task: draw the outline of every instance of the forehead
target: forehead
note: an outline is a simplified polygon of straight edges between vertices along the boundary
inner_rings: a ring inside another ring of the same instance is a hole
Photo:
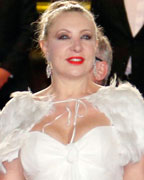
[[[70,11],[72,12],[63,12],[56,16],[53,20],[52,25],[51,23],[51,28],[58,28],[56,29],[65,28],[77,28],[75,29],[82,28],[86,28],[92,30],[94,30],[94,24],[92,20],[86,13],[80,12],[76,12]]]

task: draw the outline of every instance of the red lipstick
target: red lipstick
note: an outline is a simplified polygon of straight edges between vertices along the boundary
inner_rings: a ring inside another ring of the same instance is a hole
[[[70,64],[79,65],[83,63],[85,59],[83,57],[77,56],[73,56],[75,57],[70,57],[66,59]]]

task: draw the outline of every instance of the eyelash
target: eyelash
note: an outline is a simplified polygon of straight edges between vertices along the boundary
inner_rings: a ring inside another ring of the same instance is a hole
[[[60,40],[64,40],[69,39],[71,38],[67,35],[62,35],[57,38]],[[89,35],[82,35],[80,39],[90,40],[91,38],[91,36]]]
[[[58,37],[59,40],[63,40],[70,39],[69,36],[65,35],[62,35]]]
[[[82,39],[89,40],[91,39],[91,36],[89,35],[84,35],[80,38]]]

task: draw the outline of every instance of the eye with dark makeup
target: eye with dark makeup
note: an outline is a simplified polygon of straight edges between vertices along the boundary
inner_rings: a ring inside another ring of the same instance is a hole
[[[68,35],[64,34],[60,35],[58,37],[59,40],[63,40],[70,39],[70,37]]]
[[[86,35],[83,35],[82,34],[81,39],[90,40],[91,39],[91,35],[85,34]]]

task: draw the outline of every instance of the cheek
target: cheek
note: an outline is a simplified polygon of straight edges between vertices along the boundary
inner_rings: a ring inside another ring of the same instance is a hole
[[[88,53],[89,54],[95,56],[97,48],[97,47],[95,42],[92,42],[86,45],[86,46]]]
[[[60,51],[61,51],[58,45],[56,44],[51,44],[50,48],[49,46],[48,49],[48,60],[53,61],[55,58],[56,57],[60,55]]]
[[[50,41],[50,45],[49,49],[54,50],[54,51],[61,50],[61,51],[68,46],[70,42],[68,41],[54,40],[52,41]]]
[[[96,50],[95,45],[90,45],[87,49],[87,56],[89,60],[89,61],[93,63],[96,55]]]

